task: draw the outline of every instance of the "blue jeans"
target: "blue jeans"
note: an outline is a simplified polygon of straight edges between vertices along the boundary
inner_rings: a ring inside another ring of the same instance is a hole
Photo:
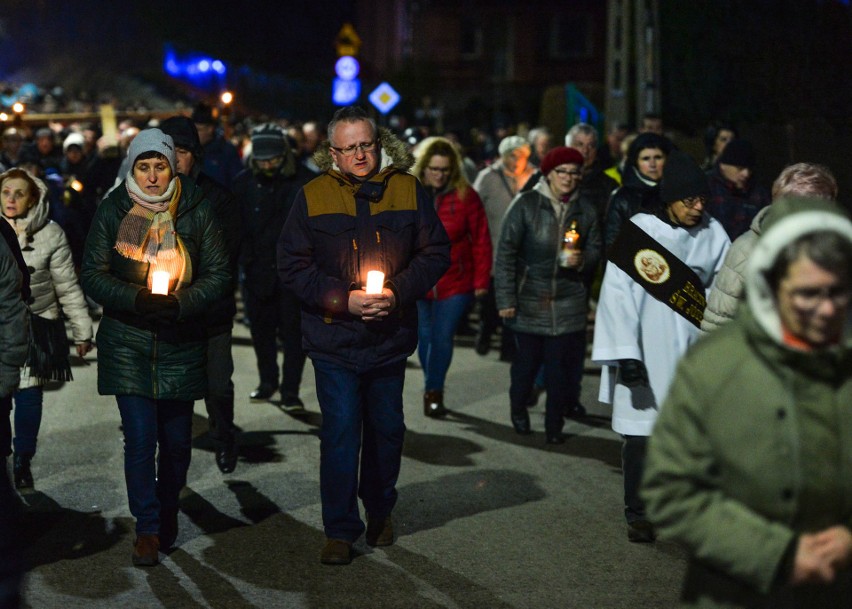
[[[15,436],[13,442],[13,447],[16,454],[27,456],[33,456],[36,451],[37,438],[42,417],[43,395],[43,387],[30,387],[25,389],[19,389],[14,392],[14,414]]]
[[[447,372],[453,355],[453,337],[459,321],[473,299],[473,294],[466,293],[439,300],[418,300],[418,356],[425,375],[425,391],[443,391]]]
[[[116,396],[120,411],[125,441],[124,455],[125,475],[130,511],[136,519],[136,534],[159,534],[161,510],[177,510],[179,493],[185,484],[191,456],[193,402],[180,400],[158,400],[137,396]],[[155,453],[158,460],[155,467]]]
[[[370,518],[383,518],[391,514],[397,499],[396,483],[399,475],[405,427],[404,423],[402,394],[404,382],[405,360],[363,372],[347,369],[334,363],[313,359],[318,400],[322,414],[320,478],[323,523],[326,537],[354,542],[365,530],[359,514],[357,498],[361,499]]]

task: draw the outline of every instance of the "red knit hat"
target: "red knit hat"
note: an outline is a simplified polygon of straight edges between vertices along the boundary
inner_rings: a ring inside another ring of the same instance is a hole
[[[546,176],[555,168],[564,164],[575,164],[581,167],[584,163],[584,158],[579,151],[570,147],[563,146],[555,148],[548,152],[542,160],[540,167],[543,175]]]

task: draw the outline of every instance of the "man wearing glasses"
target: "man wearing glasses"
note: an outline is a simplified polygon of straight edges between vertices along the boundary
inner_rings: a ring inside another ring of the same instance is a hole
[[[640,213],[631,217],[610,249],[598,304],[592,360],[603,366],[599,400],[613,405],[612,427],[624,438],[622,454],[625,510],[629,541],[650,543],[656,536],[645,514],[645,507],[638,494],[647,443],[659,411],[659,406],[673,378],[678,359],[697,338],[708,293],[722,264],[730,243],[724,228],[705,211],[709,190],[706,176],[689,156],[674,150],[668,157],[661,184],[662,207],[655,212]]]
[[[404,430],[402,394],[406,360],[417,345],[416,300],[424,295],[450,266],[449,240],[422,185],[408,172],[413,160],[402,143],[387,130],[379,129],[362,108],[352,106],[338,109],[328,126],[329,143],[314,156],[323,173],[299,191],[278,243],[278,275],[301,299],[303,344],[314,366],[318,399],[322,413],[320,481],[323,521],[327,539],[320,556],[322,564],[348,564],[352,558],[352,546],[365,530],[356,499],[362,499],[367,516],[366,541],[369,546],[387,546],[394,542],[391,515],[397,496],[395,487],[400,468]],[[383,282],[374,292],[366,293],[368,272],[383,272]]]

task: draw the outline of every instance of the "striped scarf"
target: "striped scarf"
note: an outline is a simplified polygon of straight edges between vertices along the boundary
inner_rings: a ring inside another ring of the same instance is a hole
[[[150,290],[154,271],[168,271],[170,279],[169,288],[170,292],[190,283],[192,278],[192,265],[184,244],[174,226],[174,221],[181,196],[181,185],[179,179],[173,178],[164,194],[158,197],[152,197],[144,193],[129,173],[125,181],[127,192],[134,205],[122,220],[118,230],[115,247],[119,254],[130,259],[149,264],[147,285]]]

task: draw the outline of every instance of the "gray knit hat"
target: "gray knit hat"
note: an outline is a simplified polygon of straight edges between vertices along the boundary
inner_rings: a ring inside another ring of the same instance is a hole
[[[171,136],[167,135],[157,128],[149,128],[139,132],[132,141],[128,150],[128,159],[132,169],[138,156],[146,152],[153,151],[161,154],[166,157],[170,165],[173,174],[176,173],[176,158],[173,140]]]

